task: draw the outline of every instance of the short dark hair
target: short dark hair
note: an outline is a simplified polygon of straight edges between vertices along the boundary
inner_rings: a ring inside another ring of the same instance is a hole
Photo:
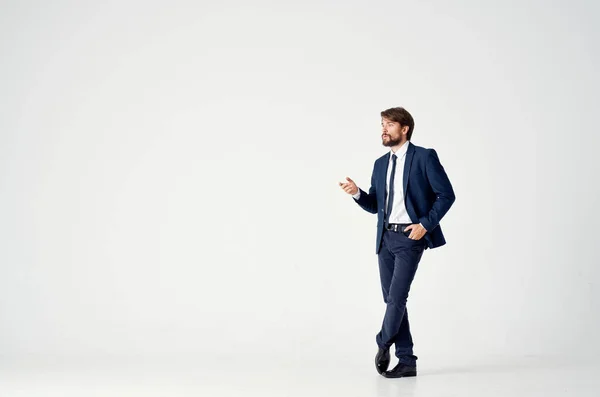
[[[414,119],[408,111],[402,107],[394,107],[381,112],[381,117],[397,122],[402,126],[408,126],[407,139],[410,140],[414,129]]]

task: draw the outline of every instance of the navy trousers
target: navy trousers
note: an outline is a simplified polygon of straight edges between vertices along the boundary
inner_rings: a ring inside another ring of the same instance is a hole
[[[425,239],[413,240],[408,238],[410,231],[403,233],[384,230],[381,249],[378,255],[381,285],[383,294],[383,299],[386,304],[386,309],[381,330],[376,337],[376,342],[380,348],[388,349],[395,343],[395,354],[401,363],[415,367],[417,358],[413,353],[413,344],[406,307],[410,286],[413,280],[420,260],[424,251],[426,243]]]

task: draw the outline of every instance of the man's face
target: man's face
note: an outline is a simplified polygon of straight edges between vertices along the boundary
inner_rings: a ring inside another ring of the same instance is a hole
[[[408,126],[401,127],[399,123],[382,117],[382,142],[383,146],[390,147],[398,145],[405,139]]]

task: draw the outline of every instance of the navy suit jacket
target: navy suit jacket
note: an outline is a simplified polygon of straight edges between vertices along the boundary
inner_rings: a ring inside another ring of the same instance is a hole
[[[456,199],[452,186],[435,150],[421,147],[414,145],[409,141],[404,164],[403,180],[404,200],[407,212],[413,223],[421,223],[427,232],[423,237],[426,241],[426,248],[434,248],[444,245],[446,241],[439,223]],[[375,161],[371,181],[371,186],[368,193],[360,189],[360,196],[358,200],[354,199],[363,209],[378,216],[376,243],[376,254],[380,250],[384,224],[387,170],[389,163],[390,151]]]

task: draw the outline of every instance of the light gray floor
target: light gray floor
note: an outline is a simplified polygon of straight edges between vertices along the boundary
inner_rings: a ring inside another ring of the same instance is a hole
[[[99,361],[81,360],[24,360],[9,363],[4,360],[0,375],[0,397],[29,396],[78,396],[204,396],[208,397],[227,396],[328,396],[462,396],[516,397],[521,396],[595,396],[600,396],[600,365],[593,360],[550,359],[541,357],[512,358],[483,357],[467,361],[436,359],[421,363],[418,377],[406,379],[386,379],[378,375],[370,363],[311,363],[296,361],[269,363],[254,359],[240,360],[236,363],[203,364],[189,360],[178,359],[110,360]]]

